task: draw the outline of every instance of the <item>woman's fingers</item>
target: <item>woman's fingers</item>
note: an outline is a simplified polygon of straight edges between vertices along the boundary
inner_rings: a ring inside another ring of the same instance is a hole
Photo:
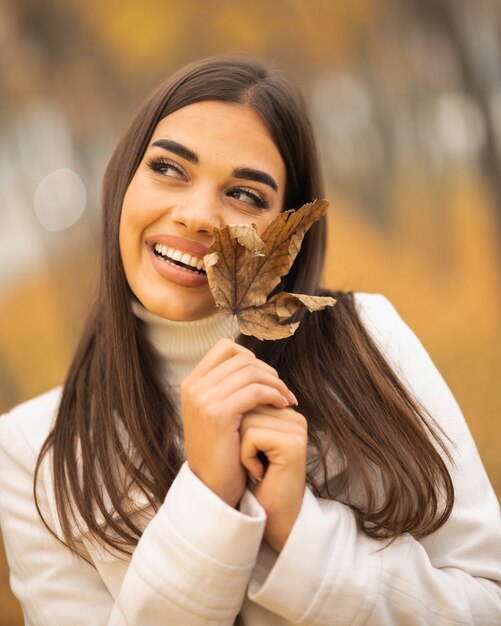
[[[226,380],[228,376],[237,371],[247,367],[253,367],[269,373],[278,378],[278,374],[276,370],[265,362],[255,357],[253,353],[250,354],[239,352],[219,364],[203,376],[208,385],[215,385],[222,381]]]
[[[278,553],[282,550],[299,514],[304,495],[306,476],[307,442],[307,423],[303,416],[291,409],[284,409],[280,411],[271,410],[267,407],[260,407],[259,411],[245,416],[241,425],[240,462],[250,476],[257,480],[252,488],[253,494],[266,511],[267,517],[264,536],[268,544]],[[267,457],[267,465],[266,470],[258,457],[263,454]]]
[[[242,421],[240,428],[241,444],[241,463],[251,474],[255,478],[261,479],[265,471],[257,453],[265,454],[269,462],[275,465],[286,465],[294,458],[298,456],[302,458],[307,444],[307,422],[301,414],[291,409],[276,409],[264,406],[246,415]]]
[[[306,425],[306,420],[303,415],[293,408],[290,408],[285,411],[281,409],[276,409],[272,407],[264,405],[257,405],[251,412],[247,413],[242,424],[245,428],[245,424],[249,424],[260,418],[266,419],[267,418],[279,418],[281,422],[289,423],[294,422],[304,426]],[[270,420],[270,424],[275,423]]]
[[[190,375],[195,378],[203,377],[213,370],[216,366],[237,354],[244,354],[251,358],[256,359],[255,355],[251,351],[227,338],[222,338],[213,346],[212,346],[192,371]]]
[[[231,413],[242,415],[252,410],[259,404],[268,404],[279,409],[289,406],[289,400],[277,389],[270,386],[258,383],[252,383],[236,391],[229,397],[225,399],[224,404],[228,411]]]
[[[242,437],[240,453],[240,460],[242,464],[250,473],[254,478],[261,479],[264,474],[264,467],[258,457],[258,453],[261,452],[268,456],[267,451],[280,446],[280,433],[266,428],[255,428],[247,432],[247,436]]]
[[[276,389],[286,400],[288,405],[296,403],[296,398],[283,381],[275,374],[265,370],[256,364],[251,363],[225,376],[217,383],[212,383],[208,376],[204,381],[207,400],[211,398],[227,399],[238,391],[254,384],[264,385]]]
[[[225,399],[239,389],[252,384],[258,383],[276,388],[287,400],[287,404],[297,404],[296,398],[284,382],[280,379],[276,370],[266,363],[256,358],[254,354],[246,349],[225,339],[217,343],[204,357],[183,383],[181,390],[183,397],[189,388],[196,388],[197,395],[205,396],[207,402],[213,399]],[[243,349],[235,351],[235,346]]]
[[[186,409],[183,413],[183,423],[185,431],[185,435],[189,435],[191,430],[190,426],[192,422],[196,431],[209,429],[228,434],[238,432],[242,421],[242,416],[254,409],[256,405],[264,404],[281,409],[288,407],[290,403],[279,390],[265,384],[255,383],[237,389],[233,394],[225,398],[221,398],[216,388],[210,395],[198,395],[195,402],[184,401],[183,405]],[[202,418],[202,422],[194,418]],[[200,439],[199,432],[196,439]]]
[[[265,454],[270,464],[275,467],[281,466],[286,470],[292,459],[298,456],[303,457],[304,453],[303,449],[305,446],[303,439],[298,433],[293,435],[267,428],[252,428],[247,431],[246,435],[242,437],[241,444],[240,459],[242,464],[254,477],[259,479],[263,477],[264,469],[262,464],[258,457],[258,453],[261,452]]]

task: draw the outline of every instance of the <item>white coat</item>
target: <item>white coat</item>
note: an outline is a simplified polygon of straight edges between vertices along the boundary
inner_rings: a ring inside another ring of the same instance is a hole
[[[426,351],[386,298],[378,294],[356,294],[356,300],[364,323],[394,368],[455,444],[452,474],[456,498],[454,508],[445,526],[419,542],[410,535],[400,536],[388,547],[358,531],[351,509],[338,501],[316,498],[307,487],[298,518],[280,555],[276,554],[262,541],[266,514],[249,490],[245,492],[239,511],[228,506],[200,481],[185,462],[156,515],[139,497],[135,516],[146,528],[131,558],[124,558],[101,548],[86,531],[80,536],[93,566],[74,556],[45,529],[34,506],[32,480],[38,453],[51,425],[61,395],[58,388],[17,407],[0,419],[0,521],[11,573],[11,588],[21,603],[27,626],[231,626],[240,609],[246,626],[460,626],[492,626],[501,624],[501,526],[499,506],[459,406]],[[50,525],[58,527],[50,475],[42,473],[42,504]]]

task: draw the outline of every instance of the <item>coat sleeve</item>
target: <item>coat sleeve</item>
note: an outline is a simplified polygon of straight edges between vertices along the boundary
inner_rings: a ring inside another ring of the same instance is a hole
[[[16,419],[20,413],[14,409],[11,414],[0,417],[0,525],[10,572],[10,585],[22,608],[26,626],[56,626],[70,623],[81,626],[91,623],[106,624],[109,615],[111,599],[96,570],[82,559],[76,559],[69,550],[54,538],[43,525],[38,516],[33,496],[33,478],[36,456],[24,437]],[[42,489],[39,495],[43,501],[45,495]]]
[[[110,626],[171,624],[232,626],[241,608],[264,532],[265,518],[264,510],[247,490],[241,502],[247,513],[243,514],[226,504],[199,480],[185,463],[168,492],[166,500],[143,534],[134,553],[109,621]]]
[[[498,503],[460,409],[447,385],[418,339],[400,317],[389,301],[380,294],[363,294],[361,314],[363,321],[390,362],[413,392],[453,441],[454,467],[450,469],[455,489],[455,503],[450,519],[437,531],[419,542],[409,535],[401,536],[388,546],[359,531],[351,509],[338,501],[315,498],[307,488],[298,518],[280,555],[275,554],[264,542],[249,586],[248,599],[285,618],[288,623],[312,626],[399,626],[404,623],[408,626],[493,626],[501,623],[501,525]]]
[[[25,435],[26,426],[20,427],[24,411],[15,410],[0,418],[0,522],[10,570],[11,588],[21,604],[27,626],[59,626],[70,623],[74,626],[155,626],[177,624],[189,626],[231,626],[240,610],[264,532],[265,513],[247,491],[241,502],[249,498],[246,515],[230,507],[216,496],[192,473],[185,462],[160,509],[146,528],[129,563],[122,564],[116,559],[112,561],[115,568],[124,567],[116,590],[96,568],[74,555],[50,534],[39,518],[33,499],[33,475],[37,455]],[[39,495],[44,512],[54,508],[47,503],[47,492],[42,488]],[[54,528],[54,520],[48,513],[47,522]]]

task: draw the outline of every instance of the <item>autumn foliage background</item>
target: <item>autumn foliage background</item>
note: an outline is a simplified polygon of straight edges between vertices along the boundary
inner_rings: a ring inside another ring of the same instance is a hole
[[[184,63],[217,52],[249,52],[277,61],[301,86],[308,101],[319,143],[331,208],[329,254],[325,282],[331,288],[385,293],[421,340],[451,388],[469,424],[496,492],[501,495],[501,109],[501,5],[495,0],[273,0],[143,0],[43,0],[6,0],[0,7],[0,412],[63,382],[94,288],[99,237],[99,188],[103,170],[119,134],[142,97],[161,79]],[[0,557],[0,626],[22,624],[21,613],[8,588],[8,572]],[[41,187],[51,189],[51,173],[62,169],[68,189],[79,191],[74,201],[55,186],[53,206],[41,200]]]

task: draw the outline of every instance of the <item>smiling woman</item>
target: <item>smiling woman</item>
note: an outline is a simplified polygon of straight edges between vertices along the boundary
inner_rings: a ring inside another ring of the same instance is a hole
[[[283,208],[285,185],[285,164],[268,130],[260,117],[251,107],[210,100],[188,105],[168,115],[159,122],[154,130],[151,143],[133,177],[125,195],[120,224],[120,249],[127,281],[137,297],[148,310],[172,320],[196,320],[216,312],[215,303],[208,286],[206,275],[190,268],[196,267],[208,250],[214,228],[221,228],[226,224],[252,222],[261,233]],[[165,252],[154,249],[160,245],[166,248]]]
[[[230,626],[237,621],[249,626],[323,625],[418,626],[463,624],[494,625],[501,621],[501,530],[498,504],[459,406],[422,345],[384,295],[323,290],[320,285],[326,244],[325,215],[306,232],[300,251],[276,291],[335,297],[336,305],[310,315],[296,314],[302,322],[294,336],[278,341],[260,341],[251,336],[229,341],[230,320],[218,314],[202,263],[217,229],[229,224],[254,224],[259,233],[284,210],[294,210],[324,195],[314,138],[301,94],[280,72],[248,57],[214,57],[184,67],[146,98],[114,151],[104,177],[102,257],[99,291],[64,385],[19,406],[0,419],[0,520],[11,573],[12,588],[21,603],[27,626],[56,624]]]

